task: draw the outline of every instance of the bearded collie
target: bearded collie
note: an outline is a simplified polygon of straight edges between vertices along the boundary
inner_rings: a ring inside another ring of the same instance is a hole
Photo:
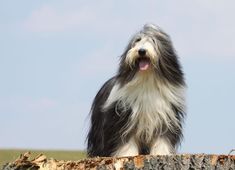
[[[101,88],[95,97],[91,109],[91,124],[87,139],[87,152],[89,157],[100,156],[104,157],[111,156],[131,156],[143,154],[161,155],[174,154],[182,138],[182,126],[185,113],[185,101],[184,93],[186,85],[184,79],[184,75],[176,53],[169,36],[157,26],[150,24],[146,24],[141,31],[134,35],[120,59],[119,68],[116,75],[107,81]]]

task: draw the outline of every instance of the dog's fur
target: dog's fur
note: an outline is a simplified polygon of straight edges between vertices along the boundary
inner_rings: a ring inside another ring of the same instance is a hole
[[[158,27],[148,23],[141,31],[134,36],[121,57],[119,69],[116,75],[105,83],[96,96],[91,109],[91,125],[88,136],[88,141],[87,152],[89,157],[100,156],[129,156],[141,154],[174,154],[182,138],[182,124],[185,113],[184,91],[185,87],[184,76],[177,56],[172,44],[169,36]]]

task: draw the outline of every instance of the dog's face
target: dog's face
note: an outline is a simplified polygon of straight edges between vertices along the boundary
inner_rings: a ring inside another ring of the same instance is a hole
[[[130,81],[137,73],[142,72],[147,72],[145,73],[153,72],[159,77],[163,80],[171,81],[171,83],[182,84],[183,82],[183,74],[176,54],[172,44],[169,36],[158,27],[152,24],[148,24],[143,27],[143,29],[132,38],[121,58],[120,66],[118,74],[121,80],[123,78],[123,82]]]
[[[142,31],[136,34],[131,41],[126,52],[125,59],[125,61],[126,65],[132,69],[135,69],[139,71],[144,71],[152,69],[157,67],[157,63],[161,54],[162,40],[166,39],[167,41],[168,37],[165,33],[164,33],[157,27],[153,25],[145,25]]]
[[[125,62],[129,67],[133,69],[133,67],[138,68],[139,71],[145,71],[151,69],[152,66],[153,68],[157,60],[158,55],[158,51],[155,38],[150,37],[144,34],[140,34],[132,41],[131,46],[126,55]]]

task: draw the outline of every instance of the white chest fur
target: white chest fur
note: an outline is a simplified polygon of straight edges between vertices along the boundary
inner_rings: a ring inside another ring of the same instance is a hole
[[[156,130],[159,135],[162,133],[162,125],[164,124],[168,129],[173,130],[171,126],[178,126],[178,121],[172,108],[171,104],[181,107],[185,106],[184,105],[184,100],[183,91],[184,91],[182,87],[178,87],[168,84],[159,81],[154,73],[138,73],[133,80],[121,87],[119,83],[116,83],[112,89],[110,94],[106,102],[103,107],[103,109],[110,107],[112,103],[117,102],[118,107],[124,111],[128,109],[132,110],[131,118],[125,128],[125,133],[122,135],[127,135],[134,127],[136,131],[135,133],[137,138],[144,138],[145,142],[150,142],[151,139]]]

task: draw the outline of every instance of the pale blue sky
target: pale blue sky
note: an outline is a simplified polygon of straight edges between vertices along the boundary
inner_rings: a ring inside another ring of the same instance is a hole
[[[0,148],[66,149],[85,149],[84,143],[89,124],[88,114],[92,100],[102,84],[116,72],[118,65],[118,56],[120,56],[132,35],[146,23],[150,22],[159,25],[169,34],[178,53],[184,69],[188,86],[187,97],[188,116],[185,122],[185,138],[179,151],[186,153],[228,153],[235,145],[235,114],[234,110],[235,82],[235,24],[234,20],[235,12],[235,1],[229,0],[222,1],[218,0],[165,1],[148,0],[144,1],[126,0],[115,1],[111,0],[91,1],[66,0],[40,1],[21,0],[23,1],[0,1],[0,8]]]

